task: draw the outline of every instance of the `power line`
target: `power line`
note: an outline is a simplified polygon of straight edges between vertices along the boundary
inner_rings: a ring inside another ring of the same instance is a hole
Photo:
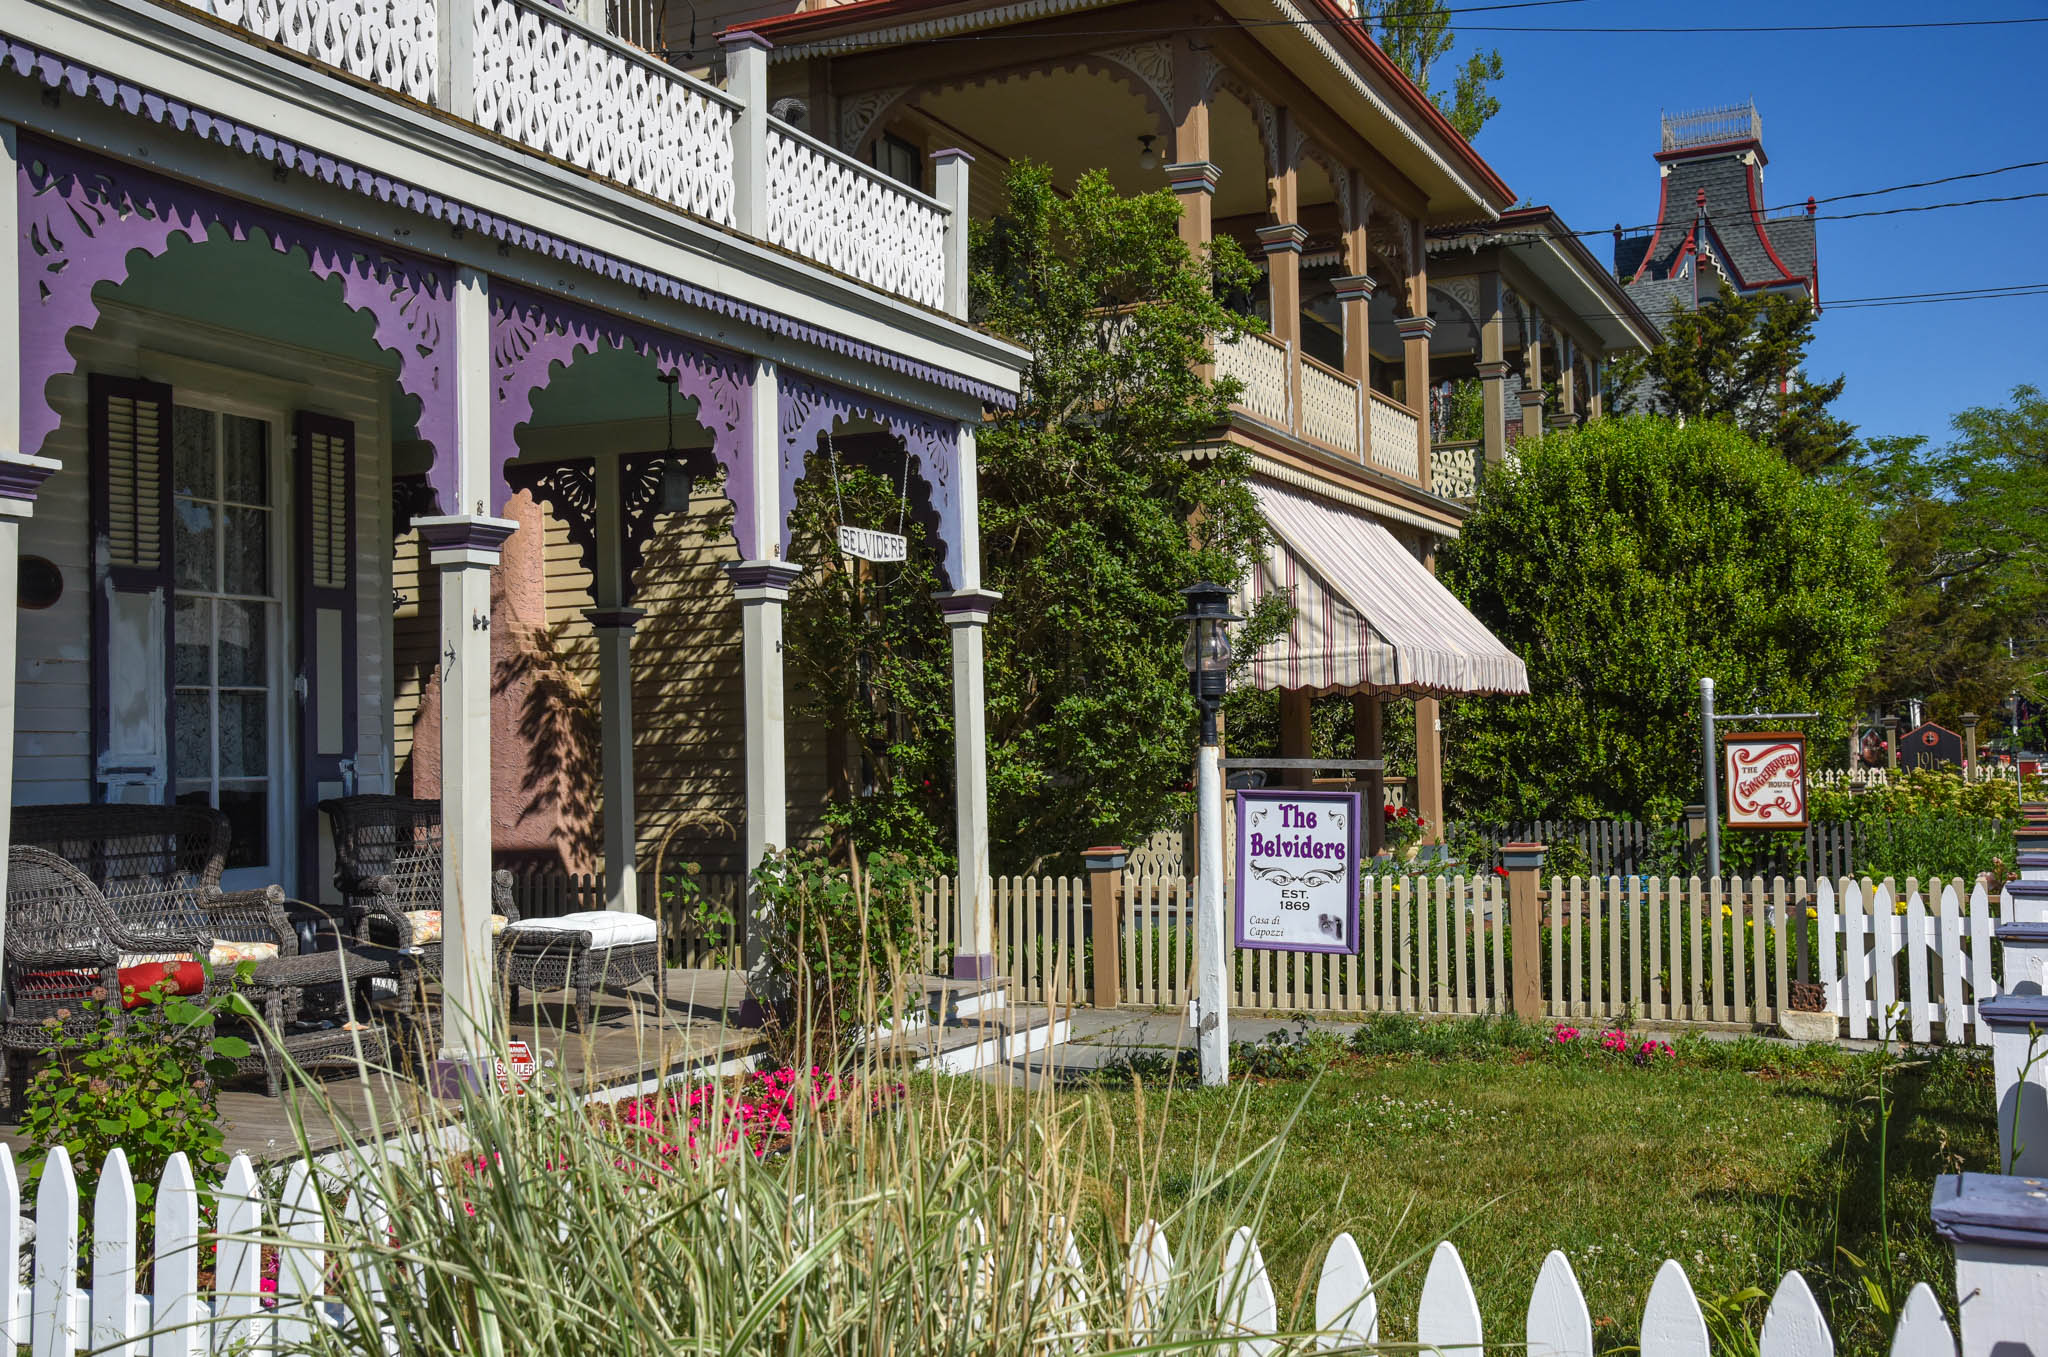
[[[1952,30],[2048,24],[2048,16],[2032,17],[1823,24],[1751,25],[1457,25],[1460,34],[1506,33],[1604,35],[1771,35]],[[1141,37],[1196,34],[1211,31],[1249,31],[1277,28],[1359,27],[1370,37],[1374,27],[1414,26],[1433,21],[1430,16],[1376,18],[1370,25],[1358,19],[1318,17],[1211,21],[1171,27],[1140,27],[1022,33],[996,32],[945,35],[877,44],[895,48],[975,42],[1023,42],[1033,40],[1062,40],[1081,37]],[[1523,0],[1519,3],[1465,7],[1444,12],[1453,14],[1542,7],[1581,0]]]

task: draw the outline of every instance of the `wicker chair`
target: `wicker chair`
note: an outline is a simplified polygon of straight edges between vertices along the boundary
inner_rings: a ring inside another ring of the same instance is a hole
[[[231,837],[227,818],[209,807],[173,804],[73,804],[16,807],[12,820],[11,843],[43,849],[76,869],[104,898],[114,917],[110,935],[122,953],[132,956],[188,954],[204,958],[215,942],[276,943],[280,958],[298,955],[298,936],[285,914],[285,896],[279,886],[228,892],[219,885]],[[233,984],[233,968],[220,967],[209,983],[210,992]]]
[[[125,1025],[118,976],[121,949],[115,938],[118,925],[104,895],[76,867],[40,848],[19,846],[9,849],[4,974],[7,1008],[0,1035],[12,1108],[20,1111],[30,1056],[40,1051],[97,1040],[102,1011],[111,1016],[117,1032]]]
[[[438,940],[417,942],[414,914],[443,910],[442,884],[443,827],[440,801],[365,794],[322,801],[318,806],[330,819],[336,864],[335,883],[342,896],[345,919],[359,941],[390,948],[399,959],[399,1008],[409,1015],[418,1015],[425,984],[443,976],[443,944]],[[511,873],[502,870],[492,875],[492,912],[513,923],[519,916],[513,902]],[[494,969],[503,958],[503,932],[494,941]]]

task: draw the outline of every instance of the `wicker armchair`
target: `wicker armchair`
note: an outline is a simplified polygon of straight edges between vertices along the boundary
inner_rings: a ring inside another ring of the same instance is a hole
[[[420,941],[417,916],[442,910],[443,825],[440,801],[372,794],[322,800],[318,808],[329,817],[336,861],[335,883],[342,896],[345,916],[358,941],[391,948],[400,960],[400,1008],[415,1014],[426,981],[438,982],[443,974],[443,943],[437,938]],[[513,923],[519,916],[513,901],[511,872],[499,871],[492,875],[492,912]],[[504,934],[494,937],[494,968],[503,960]]]
[[[102,1012],[111,1015],[117,1031],[125,1024],[118,974],[121,947],[114,941],[117,923],[104,895],[82,873],[56,855],[38,848],[17,846],[9,850],[4,975],[7,1006],[0,1036],[12,1106],[19,1111],[31,1054],[97,1038]]]
[[[227,819],[205,806],[138,804],[76,804],[17,807],[12,814],[12,844],[40,848],[65,861],[95,887],[114,917],[108,933],[121,953],[131,956],[190,954],[203,959],[215,942],[275,943],[281,958],[298,954],[298,938],[285,913],[285,897],[280,886],[229,892],[219,886],[231,835]],[[209,983],[210,991],[232,984],[233,968],[221,967]]]

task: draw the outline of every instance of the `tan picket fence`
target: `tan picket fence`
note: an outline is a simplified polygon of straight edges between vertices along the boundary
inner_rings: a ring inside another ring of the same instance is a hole
[[[1992,994],[1997,901],[1971,880],[1744,879],[1550,878],[1538,898],[1539,1016],[1561,1022],[1642,1020],[1677,1025],[1772,1027],[1791,1004],[1795,984],[1815,984],[1846,1036],[1960,1043],[1989,1040],[1975,1023],[1975,1001]],[[1509,925],[1508,881],[1499,875],[1367,878],[1362,884],[1357,950],[1353,955],[1233,949],[1232,991],[1239,1010],[1277,1013],[1469,1015],[1511,1013],[1515,932]],[[998,966],[1017,1002],[1058,1007],[1127,1005],[1182,1009],[1195,994],[1195,882],[1182,877],[1124,872],[1115,884],[1115,930],[1098,934],[1086,877],[998,877],[990,884]],[[708,929],[689,919],[663,917],[672,965],[741,965],[744,913],[742,877],[702,878],[703,893],[730,914],[737,926]],[[957,883],[940,878],[919,893],[916,970],[947,974],[958,944]],[[550,915],[604,907],[601,878],[553,874],[518,878],[514,894],[523,915]],[[1116,950],[1117,994],[1098,995],[1095,953],[1099,938]],[[656,913],[654,882],[643,875],[641,909]]]
[[[1975,1002],[1993,993],[1994,900],[1969,880],[1723,880],[1553,877],[1538,899],[1540,1016],[1561,1022],[1642,1020],[1675,1025],[1772,1026],[1791,1005],[1794,984],[1812,984],[1847,1036],[1961,1043],[1987,1040],[1975,1023]],[[1511,1012],[1514,947],[1504,877],[1372,878],[1363,883],[1356,954],[1233,950],[1234,1005],[1244,1010],[1289,1013],[1497,1014]],[[1097,943],[1085,878],[1002,878],[993,883],[998,962],[1018,1001],[1054,1005],[1095,1004],[1093,950]],[[1119,1004],[1182,1008],[1194,993],[1194,886],[1185,878],[1124,875],[1118,889]],[[930,919],[949,954],[953,924],[947,909]]]

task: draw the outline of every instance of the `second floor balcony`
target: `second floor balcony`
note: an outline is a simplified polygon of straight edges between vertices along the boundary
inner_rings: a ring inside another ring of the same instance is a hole
[[[1269,335],[1253,334],[1216,347],[1216,375],[1236,378],[1242,386],[1235,408],[1257,422],[1401,482],[1428,490],[1432,480],[1425,472],[1425,424],[1411,407]]]
[[[238,35],[343,73],[358,83],[473,125],[512,146],[653,201],[714,227],[734,231],[895,298],[936,311],[964,315],[965,161],[939,168],[936,195],[920,192],[770,115],[763,45],[728,43],[726,89],[701,81],[546,0],[187,0],[166,8],[197,12]]]

